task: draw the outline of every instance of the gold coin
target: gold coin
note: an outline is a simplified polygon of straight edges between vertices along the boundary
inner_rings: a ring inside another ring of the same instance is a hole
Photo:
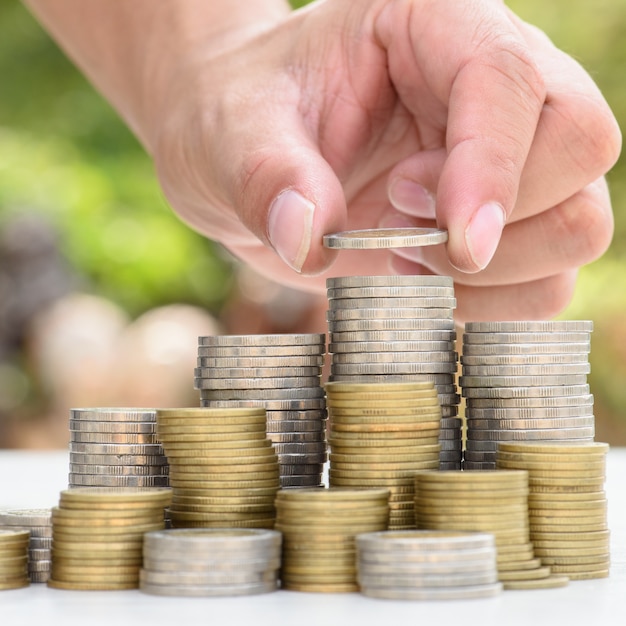
[[[329,446],[334,454],[339,454],[349,457],[372,457],[372,460],[391,455],[397,456],[410,455],[416,458],[428,458],[438,456],[441,450],[440,444],[422,445],[418,443],[413,445],[388,446],[378,445],[371,445],[366,441],[359,442],[359,445],[345,445],[340,442],[329,441]]]
[[[120,567],[129,566],[142,567],[142,556],[132,556],[128,558],[124,558],[120,556],[111,558],[83,558],[79,556],[75,557],[66,557],[55,553],[54,559],[57,566],[86,567]]]
[[[254,478],[247,478],[246,474],[242,473],[232,475],[234,478],[221,480],[217,477],[213,480],[196,480],[170,479],[171,486],[176,489],[180,488],[191,489],[221,489],[264,487],[279,487],[279,477],[278,472],[265,472],[261,473],[254,473]],[[230,474],[224,473],[224,476],[230,476]]]
[[[416,502],[423,506],[454,506],[455,510],[457,507],[472,507],[478,509],[485,507],[492,508],[514,506],[522,506],[526,508],[526,494],[523,490],[516,494],[510,494],[503,490],[494,493],[493,498],[490,493],[483,490],[475,493],[479,494],[475,496],[468,489],[460,494],[455,493],[454,502],[451,503],[444,500],[441,496],[441,491],[424,490],[420,489],[416,494]]]
[[[261,407],[233,407],[225,408],[203,407],[187,407],[181,408],[156,409],[157,420],[167,418],[179,419],[180,418],[203,418],[211,420],[221,418],[225,419],[230,418],[254,416],[260,415],[265,416],[265,409]]]
[[[579,523],[568,525],[546,525],[530,524],[529,529],[533,537],[538,533],[545,533],[553,532],[557,529],[563,529],[564,532],[578,532],[582,533],[591,532],[599,530],[607,530],[606,522],[601,524],[585,524]]]
[[[351,429],[357,430],[364,430],[382,426],[393,426],[399,429],[403,428],[410,429],[413,424],[415,431],[424,428],[429,429],[433,429],[441,426],[441,417],[435,414],[430,413],[422,416],[412,415],[397,415],[380,419],[367,419],[359,417],[344,417],[332,415],[329,418],[330,427],[340,432]]]
[[[544,541],[560,541],[566,543],[573,542],[577,544],[581,542],[599,543],[609,541],[610,537],[610,531],[607,529],[587,533],[583,538],[578,533],[569,531],[567,532],[551,532],[541,533],[541,539]]]
[[[169,511],[177,514],[212,515],[216,517],[220,516],[225,520],[227,515],[234,515],[241,516],[254,514],[257,518],[259,513],[275,514],[275,509],[272,502],[268,501],[267,503],[257,504],[223,505],[214,505],[204,506],[200,505],[182,506],[171,506]]]
[[[380,420],[394,418],[399,415],[412,416],[436,415],[441,416],[441,407],[436,399],[430,404],[421,404],[417,406],[397,407],[360,408],[352,407],[330,407],[328,410],[329,417],[346,419],[351,418],[356,418],[368,420]]]
[[[171,488],[154,487],[138,488],[130,487],[76,487],[60,492],[59,508],[66,509],[87,509],[92,510],[101,508],[108,509],[122,508],[127,510],[134,509],[163,507],[170,501],[172,492]]]
[[[566,576],[562,576],[550,575],[549,577],[531,580],[516,580],[503,582],[503,590],[526,590],[549,589],[563,587],[569,583],[569,578]]]
[[[71,577],[79,576],[84,573],[86,581],[88,577],[94,577],[103,576],[101,577],[128,576],[134,577],[138,576],[139,567],[135,565],[112,565],[108,564],[101,566],[73,565],[65,563],[61,564],[55,561],[52,565],[52,571],[54,576],[58,579],[62,579],[67,580]]]
[[[498,450],[509,452],[534,453],[538,453],[552,455],[565,454],[563,455],[586,454],[592,451],[608,453],[609,448],[609,444],[601,442],[581,442],[577,443],[569,441],[542,443],[532,442],[499,442],[498,446]]]
[[[550,567],[554,573],[570,575],[571,574],[586,573],[601,570],[605,570],[609,569],[610,559],[608,558],[593,564],[580,563],[578,564],[555,564],[550,566]]]
[[[262,433],[253,438],[247,437],[244,440],[236,436],[222,437],[222,435],[212,438],[210,442],[199,444],[191,444],[187,443],[175,444],[170,443],[166,447],[166,455],[171,464],[173,458],[181,457],[188,458],[191,453],[195,457],[203,457],[219,455],[224,456],[232,454],[235,449],[239,455],[246,454],[245,450],[258,450],[262,448],[272,448],[272,442]]]
[[[28,543],[30,536],[30,532],[28,529],[18,528],[0,528],[0,546],[7,546],[13,544],[19,544]]]
[[[529,509],[529,519],[537,523],[549,523],[552,519],[569,520],[562,523],[568,523],[583,519],[587,519],[594,522],[602,519],[606,519],[607,513],[606,506],[592,509],[558,509],[554,508],[536,509]]]
[[[415,503],[415,511],[424,516],[430,515],[434,515],[458,518],[470,517],[491,519],[500,516],[505,517],[509,520],[514,520],[528,524],[528,512],[526,507],[509,505],[505,507],[489,506],[461,506],[454,503],[441,503],[441,505],[425,505],[416,498]]]
[[[209,475],[232,473],[251,472],[263,474],[272,472],[278,469],[278,461],[275,455],[271,457],[264,457],[257,461],[252,461],[246,462],[245,459],[234,457],[227,461],[221,458],[213,460],[216,462],[209,464],[195,465],[193,459],[189,459],[189,463],[183,463],[176,465],[170,465],[170,479],[179,477],[187,480],[191,479],[190,474],[208,477]]]
[[[324,584],[302,583],[297,583],[290,581],[286,582],[282,581],[281,586],[283,589],[302,592],[321,593],[344,593],[359,592],[359,586],[355,583],[340,583],[333,584],[331,583]]]
[[[496,561],[498,567],[513,562],[517,563],[518,562],[530,560],[536,557],[532,549],[521,549],[516,552],[502,553],[498,553]]]
[[[330,425],[332,434],[340,434],[348,432],[362,433],[397,432],[439,432],[440,424],[440,420],[432,420],[420,422],[412,421],[404,423],[397,422],[371,423],[359,423],[349,424],[341,422],[337,423],[332,420]]]
[[[583,542],[579,545],[573,542],[568,544],[571,547],[563,547],[564,543],[552,545],[557,542],[544,542],[544,544],[534,547],[534,551],[537,556],[546,557],[562,558],[595,556],[599,554],[604,554],[609,552],[610,546],[608,541],[603,544],[597,544],[587,545]]]
[[[537,488],[556,487],[570,489],[584,489],[596,491],[600,487],[602,487],[605,481],[604,477],[598,478],[587,478],[583,476],[537,476],[535,475],[529,476],[529,486],[532,492]]]
[[[574,503],[579,502],[606,500],[606,493],[602,490],[597,491],[573,492],[538,493],[534,491],[528,494],[529,506],[531,503],[541,505],[544,503],[563,503],[570,502]]]
[[[254,521],[260,519],[269,519],[274,517],[274,511],[264,511],[248,513],[237,512],[223,513],[205,513],[197,512],[171,511],[170,514],[172,520],[178,523],[183,523],[187,521],[204,522],[221,522],[227,526],[232,522]]]
[[[605,578],[609,577],[609,569],[608,567],[604,569],[600,569],[586,572],[569,572],[565,575],[572,581],[587,580]]]
[[[51,578],[47,580],[47,586],[53,588],[67,590],[121,590],[134,589],[138,588],[138,582],[108,582],[104,583],[92,582],[82,582],[72,581],[74,582],[59,581]]]
[[[416,508],[415,513],[415,517],[418,522],[430,524],[448,523],[449,522],[457,524],[462,523],[475,527],[483,525],[492,529],[503,529],[528,528],[528,521],[526,517],[522,515],[514,517],[508,517],[501,516],[497,513],[473,514],[464,515],[458,514],[434,513],[424,512],[420,509]]]
[[[176,497],[199,499],[208,498],[237,497],[246,497],[250,496],[261,497],[273,497],[279,488],[275,481],[270,481],[273,483],[268,487],[256,487],[247,483],[244,487],[224,488],[221,487],[200,489],[186,488],[176,488],[175,493]]]
[[[335,469],[331,466],[329,473],[329,478],[338,479],[357,477],[365,480],[370,479],[391,479],[412,478],[414,474],[415,469],[403,469],[383,471],[385,470],[375,471],[353,470],[351,471],[347,470]]]
[[[587,554],[581,554],[574,556],[559,556],[553,555],[540,557],[543,564],[551,566],[558,565],[568,566],[573,565],[586,565],[588,569],[597,569],[595,568],[589,568],[588,565],[598,563],[605,564],[610,561],[610,553],[606,552],[601,553]]]
[[[536,569],[542,566],[542,560],[538,558],[521,558],[523,559],[515,560],[497,561],[497,566],[498,572],[515,572],[532,569]]]
[[[356,554],[355,539],[355,535],[342,534],[334,539],[325,538],[318,534],[313,533],[313,536],[319,538],[316,540],[310,539],[308,534],[289,533],[283,536],[283,550],[312,552],[322,555],[332,552],[344,554],[349,552]]]
[[[536,580],[549,577],[551,573],[551,568],[546,566],[542,566],[529,570],[503,571],[498,570],[498,578],[500,582],[527,580]]]
[[[24,544],[23,546],[17,546],[14,548],[4,550],[0,549],[0,565],[4,562],[5,559],[9,559],[13,557],[21,557],[25,555],[28,549],[28,544]]]
[[[293,574],[283,568],[281,571],[281,582],[289,588],[292,583],[299,584],[347,584],[356,580],[356,573],[351,572],[331,574],[325,574],[324,572],[314,573]]]
[[[392,392],[390,393],[421,391],[430,391],[434,389],[434,385],[429,381],[414,381],[402,382],[380,383],[352,383],[340,381],[335,381],[331,382],[327,382],[324,386],[328,394],[341,393],[352,393],[360,395],[369,392]]]
[[[362,488],[379,487],[388,487],[390,490],[397,487],[404,487],[407,489],[406,493],[413,494],[412,478],[384,478],[368,479],[357,476],[353,476],[342,478],[334,477],[330,474],[329,479],[330,487],[358,487]]]
[[[594,500],[596,499],[572,501],[563,501],[557,500],[550,502],[539,502],[529,497],[528,501],[529,507],[529,511],[534,512],[545,511],[566,512],[570,511],[581,512],[607,511],[607,499]]]
[[[54,542],[52,549],[52,557],[54,560],[61,559],[85,559],[89,560],[98,559],[110,559],[114,560],[121,559],[142,558],[143,554],[142,541],[134,541],[121,544],[115,544],[116,547],[109,543],[95,544],[77,544],[74,542]]]
[[[427,461],[415,461],[400,463],[401,462],[373,463],[353,463],[333,462],[331,459],[330,468],[333,472],[357,472],[367,477],[372,477],[390,475],[400,472],[410,472],[416,470],[422,470],[426,469],[435,470],[439,469],[439,459],[435,459]]]
[[[169,508],[172,510],[186,510],[191,511],[196,510],[198,511],[209,510],[215,507],[218,509],[228,507],[255,507],[273,505],[274,499],[272,495],[263,497],[227,497],[223,498],[215,497],[200,498],[174,497]]]
[[[603,468],[606,464],[606,459],[605,455],[596,455],[592,457],[588,455],[574,455],[573,457],[563,456],[562,458],[551,456],[511,453],[499,450],[496,453],[496,462],[518,463],[526,468],[555,469],[572,469],[583,468],[593,470],[599,467]]]
[[[358,503],[362,501],[368,502],[373,501],[378,502],[385,501],[389,494],[388,490],[384,489],[357,489],[329,488],[325,489],[313,488],[302,488],[300,489],[282,489],[276,494],[278,499],[291,503],[302,503],[313,506],[313,502],[332,502],[338,505],[345,504],[352,502]]]
[[[117,531],[106,531],[109,532],[121,532],[148,524],[162,524],[164,520],[163,511],[160,509],[152,514],[134,518],[128,517],[118,519],[110,517],[102,519],[92,518],[85,519],[65,518],[58,516],[53,516],[53,533],[57,530],[63,530],[68,533],[73,529],[85,529],[85,533],[91,530],[110,529],[120,529]]]

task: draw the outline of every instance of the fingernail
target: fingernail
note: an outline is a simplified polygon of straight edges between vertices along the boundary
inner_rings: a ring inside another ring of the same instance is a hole
[[[481,206],[473,216],[465,231],[465,237],[467,248],[474,263],[480,271],[487,266],[493,257],[498,246],[505,222],[505,213],[503,208],[500,204],[493,202]]]
[[[280,257],[291,267],[300,273],[310,250],[312,234],[315,205],[296,191],[288,189],[281,192],[275,199],[270,208],[268,220],[268,237],[273,247]]]
[[[411,180],[404,178],[396,178],[390,184],[388,194],[391,204],[398,210],[417,217],[434,218],[436,211],[436,200],[434,195],[421,185]]]

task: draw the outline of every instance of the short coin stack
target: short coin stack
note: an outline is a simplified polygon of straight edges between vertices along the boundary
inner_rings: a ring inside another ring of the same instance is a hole
[[[330,459],[329,482],[330,486],[357,487],[384,487],[390,490],[389,510],[389,530],[411,529],[415,527],[414,508],[414,474],[416,470],[438,469],[440,462],[439,432],[441,413],[436,390],[431,382],[359,383],[329,382],[326,386],[330,425]]]
[[[516,321],[510,322],[467,322],[463,337],[462,374],[460,382],[466,401],[467,437],[464,464],[465,469],[494,469],[498,441],[554,441],[567,440],[592,441],[594,435],[593,397],[589,392],[587,378],[590,368],[588,357],[593,326],[591,321]]]
[[[168,465],[161,446],[156,435],[156,409],[138,408],[78,408],[70,410],[70,462],[69,487],[89,486],[108,487],[168,487]]]
[[[496,548],[493,535],[488,533],[449,531],[392,531],[358,535],[356,539],[357,551],[358,580],[361,592],[365,595],[376,598],[404,600],[442,600],[492,597],[501,592],[503,586],[498,580],[496,561]]]
[[[59,506],[52,509],[53,536],[51,576],[47,582],[49,587],[70,590],[116,590],[137,588],[139,583],[139,571],[142,563],[143,533],[164,528],[163,511],[171,499],[171,490],[167,488],[114,488],[96,487],[69,489],[61,492]]]
[[[29,531],[27,530],[0,528],[0,590],[15,589],[28,586],[30,583],[28,572]]]
[[[358,591],[356,564],[355,536],[361,533],[375,532],[387,529],[388,505],[389,492],[384,489],[331,489],[296,489],[279,491],[276,500],[277,518],[276,529],[283,533],[281,584],[283,589],[299,591],[336,593]]]
[[[453,314],[456,303],[452,278],[436,276],[353,276],[330,278],[326,282],[329,307],[327,316],[330,333],[329,351],[332,356],[329,380],[348,382],[430,381],[434,383],[442,409],[441,438],[441,469],[460,469],[462,453],[461,420],[457,417],[459,398],[456,385],[457,355],[454,348],[456,335]]]
[[[320,486],[322,479],[323,466],[326,460],[325,425],[326,418],[324,392],[321,386],[321,377],[326,347],[324,334],[281,334],[277,335],[240,335],[199,337],[198,366],[195,371],[195,387],[200,390],[201,405],[207,407],[264,407],[267,412],[267,433],[278,455],[282,487]]]
[[[200,597],[249,595],[271,592],[277,589],[280,564],[281,534],[272,530],[201,529],[171,529],[166,531],[145,533],[144,538],[144,566],[140,573],[140,590],[149,594],[164,596],[189,596]]]
[[[170,465],[170,484],[173,490],[172,502],[167,512],[174,528],[193,527],[227,527],[272,528],[275,520],[274,498],[280,486],[278,459],[271,442],[266,435],[265,409],[261,408],[183,408],[179,409],[158,409],[157,414],[157,429]]]
[[[607,443],[595,442],[584,443],[564,442],[550,444],[523,442],[500,442],[495,463],[498,468],[513,468],[527,470],[529,477],[529,508],[530,538],[535,548],[535,555],[554,572],[563,574],[573,580],[608,577],[610,560],[610,538],[607,523],[607,501],[604,489],[606,456],[609,447]]]
[[[19,509],[19,510],[0,511],[0,528],[18,528],[28,530],[30,534],[28,557],[28,570],[30,581],[34,583],[42,583],[47,581],[49,577],[51,564],[51,556],[52,526],[50,509]]]
[[[550,566],[542,566],[540,559],[535,557],[529,535],[528,504],[528,473],[520,470],[496,471],[459,471],[425,472],[416,475],[415,511],[417,527],[423,529],[477,531],[491,533],[496,537],[498,577],[506,589],[532,589],[558,587],[568,584],[568,578],[551,574]]]

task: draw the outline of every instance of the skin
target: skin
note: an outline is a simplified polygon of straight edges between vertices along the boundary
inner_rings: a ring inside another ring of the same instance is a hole
[[[614,221],[604,176],[621,153],[621,137],[617,123],[596,85],[578,63],[555,47],[542,32],[520,20],[498,0],[326,0],[292,12],[284,2],[254,0],[246,3],[135,0],[131,3],[113,3],[107,0],[28,0],[27,5],[120,113],[152,156],[160,183],[173,209],[193,228],[218,241],[255,269],[284,284],[323,294],[327,276],[434,273],[454,276],[458,304],[456,320],[552,318],[570,302],[578,268],[602,255],[611,241]],[[449,244],[422,248],[338,253],[322,247],[323,234],[349,229],[412,225],[448,228]]]

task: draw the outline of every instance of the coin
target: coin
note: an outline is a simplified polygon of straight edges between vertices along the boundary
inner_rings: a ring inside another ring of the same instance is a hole
[[[367,353],[366,360],[367,363],[449,363],[455,364],[457,357],[456,352],[449,350],[444,351],[432,352],[379,352]],[[350,352],[343,352],[332,355],[332,364],[364,364],[364,351],[354,353]]]
[[[517,580],[507,581],[503,583],[503,588],[506,590],[523,590],[552,589],[567,586],[570,579],[566,576],[550,575],[549,577],[543,578],[527,580]]]
[[[467,322],[465,325],[465,332],[504,333],[529,333],[547,332],[551,333],[562,332],[582,332],[589,333],[593,331],[593,322],[586,320],[567,320],[563,321],[501,321],[479,322]]]
[[[571,385],[541,386],[532,387],[527,386],[491,388],[482,386],[473,388],[465,386],[462,390],[462,395],[469,399],[479,398],[512,399],[545,398],[575,396],[577,397],[589,394],[589,384],[575,384]]]
[[[463,339],[464,345],[469,344],[513,344],[518,343],[523,344],[546,343],[584,343],[589,341],[589,333],[584,331],[567,331],[553,332],[549,331],[509,332],[469,332],[467,331],[463,333]]]
[[[201,400],[209,400],[211,407],[215,405],[215,401],[224,400],[233,400],[239,402],[247,400],[262,401],[265,406],[267,401],[298,401],[320,399],[318,406],[323,406],[324,391],[317,380],[315,386],[288,388],[243,389],[218,389],[200,388],[200,394]]]
[[[260,346],[278,346],[321,345],[325,344],[325,334],[271,334],[253,335],[224,335],[202,336],[198,337],[198,346]]]
[[[475,343],[464,345],[464,356],[470,356],[481,357],[489,355],[524,355],[555,354],[590,353],[590,341],[588,337],[582,341],[576,342],[567,341],[554,343],[550,342],[533,343],[529,342],[503,343]]]
[[[377,357],[379,353],[388,353],[396,355],[400,360],[406,357],[403,353],[408,352],[416,354],[439,354],[454,351],[455,345],[454,340],[445,340],[441,341],[376,341],[342,342],[329,344],[329,351],[334,358],[341,354],[345,354],[359,355],[365,353],[371,358]]]
[[[508,442],[499,444],[499,448],[502,452],[517,453],[533,453],[551,455],[549,456],[561,454],[566,455],[586,455],[592,452],[604,454],[608,453],[609,448],[609,444],[602,442],[584,442],[558,441],[556,442],[539,443],[527,442]]]
[[[494,376],[459,376],[459,383],[463,388],[472,387],[485,387],[489,388],[506,387],[514,388],[521,387],[538,387],[543,388],[551,386],[565,386],[582,385],[586,383],[587,378],[586,374],[568,374],[564,375],[542,375]]]
[[[350,287],[328,287],[326,292],[329,300],[338,299],[381,298],[429,298],[433,297],[438,298],[454,298],[454,289],[452,285],[446,286],[410,284],[404,285],[394,285],[388,280],[389,284],[383,284],[376,286]],[[388,277],[378,277],[381,278],[390,278]]]
[[[300,367],[321,367],[324,363],[324,356],[315,354],[314,355],[274,356],[208,357],[198,357],[197,362],[198,367],[209,368],[251,368],[255,369],[260,368],[272,368],[279,367],[283,368]]]
[[[418,374],[447,373],[454,374],[456,371],[456,364],[452,362],[426,362],[422,363],[414,362],[395,362],[391,363],[383,362],[379,363],[375,362],[368,362],[359,364],[349,364],[333,363],[331,366],[331,371],[333,375],[351,375],[355,376],[372,375]]]
[[[448,240],[448,231],[435,228],[412,228],[378,229],[370,229],[339,232],[322,236],[324,247],[338,249],[372,249],[412,247],[434,245],[444,243]]]
[[[283,345],[254,345],[228,346],[199,346],[197,350],[198,358],[208,357],[213,358],[270,357],[319,356],[325,354],[325,346],[322,342],[321,344]]]
[[[142,408],[132,407],[128,408],[120,407],[112,408],[76,408],[70,409],[70,419],[77,421],[86,421],[91,420],[95,421],[136,422],[154,422],[156,419],[156,410],[153,408]]]
[[[392,275],[388,276],[359,276],[335,277],[326,279],[326,285],[327,289],[362,287],[393,286],[441,286],[449,288],[453,288],[453,279],[448,276],[424,275]]]
[[[350,341],[358,341],[363,339],[371,341],[380,341],[385,336],[381,333],[395,333],[389,336],[390,340],[417,340],[419,336],[423,339],[444,340],[452,340],[455,336],[455,326],[452,318],[422,318],[412,317],[407,313],[408,317],[404,318],[358,319],[352,319],[333,321],[329,322],[330,335],[332,343],[346,339]],[[408,331],[425,331],[422,335],[418,335],[414,332]]]
[[[349,321],[394,320],[410,319],[431,320],[453,320],[453,309],[448,307],[444,308],[422,308],[415,306],[400,308],[347,308],[329,309],[326,314],[326,318],[329,323],[329,327],[334,327],[338,322]]]
[[[69,424],[70,431],[74,431],[98,433],[123,433],[136,434],[155,433],[157,424],[153,421],[140,422],[124,421],[108,421],[82,420],[70,419]]]

